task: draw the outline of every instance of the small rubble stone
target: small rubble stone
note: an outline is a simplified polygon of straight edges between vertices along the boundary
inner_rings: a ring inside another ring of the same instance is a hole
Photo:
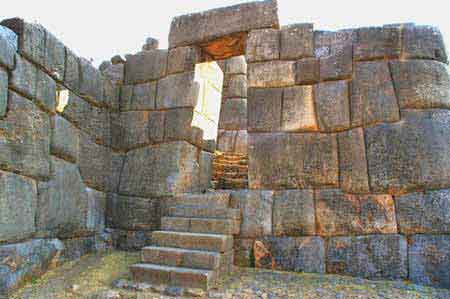
[[[259,62],[273,60],[278,60],[280,57],[280,31],[275,29],[261,29],[259,30],[254,30],[249,33],[247,40],[246,54],[246,58],[248,62]]]
[[[284,60],[293,60],[308,57],[314,56],[314,45],[313,24],[309,23],[304,23],[300,24],[294,24],[282,27],[280,35],[280,58]]]

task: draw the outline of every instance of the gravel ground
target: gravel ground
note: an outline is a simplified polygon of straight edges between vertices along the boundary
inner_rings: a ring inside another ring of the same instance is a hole
[[[355,298],[387,298],[410,299],[427,298],[450,299],[450,290],[438,289],[415,285],[407,282],[374,281],[335,275],[326,275],[294,273],[238,268],[234,273],[220,282],[217,289],[212,290],[203,298],[218,298],[222,299],[243,298],[249,299],[254,298],[268,299],[279,298],[338,299]],[[114,252],[107,255],[89,255],[76,262],[69,263],[48,272],[42,277],[28,283],[10,298],[17,299],[46,299],[61,298],[76,299],[81,298],[116,299],[160,299],[173,297],[153,292],[138,292],[112,288],[113,281],[119,278],[129,278],[128,265],[137,262],[140,257],[139,253]]]

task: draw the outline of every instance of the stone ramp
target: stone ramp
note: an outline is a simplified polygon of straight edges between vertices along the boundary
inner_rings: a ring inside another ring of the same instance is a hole
[[[171,207],[166,210],[166,214],[162,219],[162,230],[153,232],[152,237],[152,246],[143,247],[141,263],[132,265],[130,269],[135,282],[143,282],[155,285],[162,285],[187,288],[199,288],[207,290],[214,286],[219,276],[228,274],[232,270],[233,258],[233,235],[239,233],[240,221],[240,214],[239,210],[229,208],[229,201],[230,193],[218,191],[202,194],[187,194],[175,197],[170,202]]]

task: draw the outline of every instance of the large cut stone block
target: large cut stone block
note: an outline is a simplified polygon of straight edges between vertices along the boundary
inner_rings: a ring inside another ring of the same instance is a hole
[[[314,31],[315,56],[319,58],[327,57],[341,52],[343,47],[352,47],[353,43],[356,42],[356,30],[352,29],[342,29],[344,30],[332,31]]]
[[[111,141],[110,118],[110,113],[106,108],[102,108],[95,106],[74,94],[75,93],[69,92],[68,104],[63,108],[62,115],[86,133],[93,137],[96,142],[107,145],[109,145]]]
[[[450,189],[440,189],[442,190],[428,191],[417,193],[412,193],[405,195],[396,197],[396,207],[400,233],[405,234],[419,234],[423,233],[438,234],[450,234]]]
[[[124,63],[119,63],[115,64],[110,64],[103,69],[100,69],[103,76],[110,80],[111,80],[112,83],[120,85],[123,84],[124,80],[124,71],[125,67]]]
[[[170,75],[158,81],[156,104],[157,109],[167,108],[186,107],[196,107],[200,87],[198,82],[194,81],[195,72],[187,72],[183,73]]]
[[[234,240],[234,244],[233,248],[234,254],[234,260],[233,264],[239,267],[254,267],[254,261],[252,261],[252,254],[254,241],[253,239],[237,238],[235,236]]]
[[[37,208],[36,221],[37,230],[50,232],[59,237],[69,237],[83,232],[87,230],[87,220],[88,202],[87,193],[79,171],[77,165],[65,161],[52,156],[51,161],[52,168],[54,175],[49,182],[38,182],[38,192],[39,196]]]
[[[150,110],[155,109],[156,105],[156,96],[157,86],[156,82],[151,82],[147,83],[132,85],[125,85],[121,86],[120,111],[138,110]]]
[[[350,115],[349,98],[348,81],[331,81],[329,82],[322,82],[316,85],[315,86],[315,97],[318,123],[320,130],[329,132],[332,131],[338,131],[350,128]]]
[[[78,162],[81,175],[86,185],[95,189],[106,192],[113,192],[117,191],[123,162],[123,156],[120,154],[112,152],[110,148],[99,145],[93,142],[87,134],[82,133],[80,140],[80,154]]]
[[[223,91],[223,98],[246,98],[247,96],[247,79],[246,75],[233,75],[229,80],[228,85]]]
[[[359,195],[345,194],[339,189],[328,189],[326,190],[317,190],[315,198],[316,202],[317,228],[317,234],[324,236],[348,235],[383,234],[397,233],[397,226],[396,222],[394,202],[391,195]]]
[[[16,240],[26,238],[30,235],[35,232],[35,219],[37,200],[37,190],[35,181],[12,173],[0,171],[0,242],[11,240]]]
[[[261,240],[271,256],[274,258],[275,266],[275,270],[302,272],[325,273],[325,243],[323,239],[319,237],[268,237]]]
[[[0,118],[3,118],[6,114],[7,110],[8,96],[8,74],[6,70],[1,67],[0,68]]]
[[[133,55],[128,55],[125,65],[125,84],[130,84],[143,83],[149,81],[156,80],[165,76],[166,75],[168,51],[166,50],[153,50],[149,51],[143,51]]]
[[[14,69],[14,57],[17,50],[17,35],[13,31],[6,27],[0,25],[0,65],[9,69]]]
[[[46,30],[45,39],[45,52],[44,63],[43,65],[47,72],[51,74],[51,76],[61,81],[64,78],[65,68],[66,52],[64,44],[56,38],[53,34]]]
[[[301,131],[317,131],[318,129],[314,105],[314,101],[313,86],[296,86],[294,87],[285,88],[283,92],[283,105],[281,130],[286,131],[298,132]]]
[[[290,86],[295,85],[295,61],[267,61],[269,62],[252,63],[248,65],[248,87],[279,87]]]
[[[91,231],[102,233],[105,228],[106,207],[107,201],[107,193],[106,193],[89,188],[86,188],[87,198],[88,202],[87,219],[87,229]]]
[[[101,72],[94,67],[88,60],[82,58],[78,61],[80,61],[80,88],[79,92],[81,96],[85,97],[90,100],[97,103],[101,103],[103,99],[102,78]]]
[[[135,150],[128,152],[122,172],[120,186],[120,194],[140,196],[157,196],[172,195],[178,193],[198,191],[199,167],[197,159],[197,148],[183,141],[181,142],[173,142]]]
[[[149,230],[156,230],[160,228],[161,215],[160,200],[156,198],[146,198],[123,196],[115,194],[109,194],[108,196],[106,216],[108,227],[127,230],[142,230],[140,231]]]
[[[195,142],[195,135],[194,137],[195,130],[192,126],[192,122],[194,114],[193,108],[179,108],[177,109],[171,109],[165,112],[164,131],[164,137],[165,141],[177,141],[184,140],[190,142]],[[203,133],[202,130],[200,134],[200,139],[202,139]]]
[[[246,58],[247,62],[257,62],[273,60],[278,60],[280,57],[280,31],[276,29],[261,29],[259,30],[254,30],[250,32],[247,38],[246,51]]]
[[[75,127],[68,121],[64,118],[58,115],[54,115],[51,120],[52,126],[51,143],[50,148],[51,154],[55,155],[61,158],[71,162],[76,162],[78,158],[79,154],[79,146],[80,134],[79,130]]]
[[[200,188],[202,192],[211,189],[211,182],[213,171],[213,164],[214,154],[205,151],[201,151],[199,156],[200,178],[199,176],[200,182]]]
[[[280,58],[284,60],[292,59],[293,60],[308,57],[314,56],[314,37],[313,24],[309,23],[303,23],[301,24],[294,24],[282,27],[280,35]]]
[[[398,58],[401,52],[401,26],[389,26],[360,28],[356,30],[357,40],[353,48],[353,55],[355,60],[387,59]]]
[[[145,246],[149,246],[152,242],[151,238],[152,232],[150,231],[130,231],[115,229],[111,229],[112,238],[114,246],[114,248],[118,248],[120,250],[130,251],[134,251],[141,250]]]
[[[333,80],[350,78],[352,75],[352,66],[353,62],[352,53],[352,45],[347,45],[343,46],[336,46],[329,55],[320,57],[320,80]]]
[[[201,48],[194,46],[189,46],[185,47],[180,47],[169,50],[168,58],[167,75],[171,74],[183,72],[188,71],[194,71],[195,67],[197,63],[201,62]]]
[[[450,288],[450,274],[448,270],[450,267],[450,236],[446,235],[436,236],[438,235],[415,235],[410,239],[409,254],[409,278],[415,283],[436,286],[434,287]]]
[[[408,60],[404,61],[391,61],[390,65],[400,107],[403,108],[421,109],[438,108],[450,108],[450,79],[448,66],[437,61],[425,60]]]
[[[411,58],[434,59],[446,63],[448,62],[446,49],[441,32],[435,27],[425,25],[421,26],[407,24],[403,29],[402,36],[403,38],[402,43],[403,47],[402,49],[404,58]]]
[[[245,32],[256,29],[267,28],[275,28],[279,27],[276,1],[268,0],[270,1],[258,1],[241,4],[233,6],[215,9],[204,12],[185,15],[176,17],[172,20],[169,38],[169,48],[200,43],[215,39],[221,37],[230,35],[234,33]]]
[[[225,75],[243,74],[247,74],[247,63],[245,57],[246,56],[240,55],[242,56],[237,56],[227,59],[225,63],[225,72],[224,70]]]
[[[287,190],[285,191],[278,191],[274,193],[273,200],[273,213],[272,217],[273,225],[273,235],[278,236],[290,236],[315,235],[315,222],[314,199],[314,194],[313,190]]]
[[[220,129],[233,130],[238,130],[247,129],[247,99],[228,99],[224,101],[223,100],[220,113],[219,126]]]
[[[369,182],[367,166],[366,151],[364,137],[364,132],[362,128],[355,128],[355,129],[342,132],[338,134],[340,178],[340,187],[343,191],[351,193],[369,193]]]
[[[250,134],[249,145],[249,185],[251,189],[269,189],[300,188],[332,186],[338,186],[338,163],[337,142],[335,134],[304,133],[306,134],[285,133],[269,134]]]
[[[303,58],[305,59],[298,60],[296,64],[296,76],[295,81],[297,85],[310,84],[317,83],[320,78],[320,66],[319,59],[315,58]]]
[[[64,77],[64,84],[68,87],[74,92],[78,93],[80,88],[80,60],[71,50],[66,47],[66,61]]]
[[[240,237],[245,238],[252,238],[272,235],[272,219],[273,197],[273,191],[242,190],[232,192],[230,196],[230,203],[231,207],[241,209],[242,219],[241,217]]]
[[[359,62],[355,63],[354,76],[352,82],[351,109],[351,114],[352,118],[351,122],[352,126],[371,125],[382,122],[394,122],[400,120],[399,110],[393,84],[391,79],[391,75],[389,70],[388,63],[383,61],[370,61],[368,62]]]
[[[264,132],[279,131],[281,127],[282,105],[283,88],[268,88],[260,89],[252,88],[249,90],[248,101],[248,131],[255,131]]]
[[[50,123],[49,116],[38,108],[34,103],[11,91],[9,93],[9,110],[6,117],[0,121],[0,164],[3,168],[28,176],[41,179],[47,179],[50,175],[49,159],[50,151]]]
[[[219,130],[218,137],[218,143],[217,150],[224,152],[234,152],[243,154],[247,156],[248,139],[248,135],[247,130],[240,130],[236,131],[232,130]]]
[[[149,137],[149,127],[150,111],[128,111],[126,112],[115,113],[111,114],[111,132],[112,138],[111,143],[112,147],[123,150],[127,150],[139,147],[140,146],[148,144],[150,142]],[[161,126],[161,130],[163,130],[163,126]]]
[[[103,75],[101,79],[102,91],[102,98],[100,99],[101,105],[102,107],[106,107],[111,109],[115,111],[119,110],[120,106],[120,87],[121,85],[114,83],[109,79],[104,76]]]
[[[64,247],[61,241],[54,239],[36,239],[25,242],[0,246],[0,269],[0,295],[8,296],[14,290],[21,286],[25,281],[31,277],[38,277],[43,274],[49,268],[60,262],[60,258],[63,253]]]
[[[403,122],[393,124],[384,124],[365,129],[368,165],[371,187],[374,192],[387,193],[402,193],[416,189],[438,189],[450,187],[450,110],[434,110],[426,111],[410,110],[402,112]]]
[[[350,275],[373,279],[403,279],[407,278],[407,242],[404,236],[392,234],[386,235],[376,235],[349,237],[334,237],[329,239],[326,253],[327,259],[327,273]]]

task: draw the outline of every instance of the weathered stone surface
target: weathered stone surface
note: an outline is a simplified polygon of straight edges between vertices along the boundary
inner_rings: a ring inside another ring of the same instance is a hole
[[[54,113],[55,110],[56,88],[55,82],[46,74],[33,65],[32,63],[16,54],[16,66],[10,79],[10,84],[12,88],[32,99],[40,106],[44,109]]]
[[[310,57],[314,56],[314,39],[313,24],[309,23],[303,23],[299,24],[294,24],[282,27],[280,35],[280,58],[286,60],[292,59],[292,60],[306,57]]]
[[[101,83],[102,87],[102,98],[101,100],[102,106],[107,106],[105,107],[110,108],[115,111],[119,110],[120,92],[120,84],[113,83],[112,81],[107,78],[103,76],[102,77]]]
[[[123,196],[113,194],[109,194],[108,196],[106,218],[108,227],[119,229],[128,230],[152,231],[160,228],[161,215],[160,200],[156,198],[146,198]]]
[[[254,265],[254,257],[252,258],[253,255],[252,250],[254,241],[253,239],[235,238],[234,239],[234,244],[233,248],[234,254],[234,260],[233,264],[240,267],[253,267]]]
[[[232,130],[219,130],[218,137],[218,143],[217,150],[224,152],[234,152],[243,154],[247,155],[248,135],[247,130],[240,130],[236,131]]]
[[[396,197],[396,209],[400,232],[404,234],[418,234],[422,233],[439,234],[450,234],[450,189],[441,189],[443,190],[428,191],[417,193],[413,193]]]
[[[9,69],[14,69],[14,56],[16,52],[17,48],[17,35],[12,31],[8,28],[0,25],[0,65]]]
[[[89,236],[87,237],[76,238],[64,239],[63,242],[64,246],[63,261],[70,261],[79,260],[83,256],[87,254],[92,253],[95,249],[95,236]]]
[[[225,68],[224,72],[226,75],[243,74],[247,74],[247,63],[245,57],[246,56],[240,55],[242,56],[237,56],[227,59],[225,63]]]
[[[423,111],[411,110],[402,112],[403,122],[393,124],[384,124],[365,129],[368,165],[371,189],[375,192],[394,193],[402,193],[416,189],[439,189],[449,187],[450,177],[450,156],[449,152],[450,146],[450,112],[446,110],[437,110]]]
[[[115,229],[111,229],[112,236],[114,247],[120,250],[134,250],[132,251],[141,250],[145,246],[151,245],[151,239],[152,231],[130,231]]]
[[[6,70],[0,67],[0,118],[2,118],[6,115],[8,99],[8,74]]]
[[[359,195],[345,194],[339,189],[328,189],[326,190],[317,190],[315,197],[316,202],[317,230],[317,234],[324,236],[351,235],[376,234],[378,233],[383,234],[397,233],[397,226],[396,222],[394,201],[390,195]]]
[[[66,61],[64,77],[64,84],[68,87],[74,92],[79,92],[80,86],[80,61],[79,59],[70,49],[66,48]]]
[[[62,112],[62,115],[86,133],[93,137],[95,141],[102,144],[109,145],[111,140],[110,119],[110,115],[107,109],[94,106],[88,102],[71,92],[69,94],[68,103]]]
[[[0,24],[9,28],[17,34],[19,38],[19,50],[21,54],[37,64],[44,66],[45,51],[46,51],[45,41],[46,29],[42,25],[34,23],[30,23],[26,22],[22,19],[18,18],[13,18],[9,19],[5,19]]]
[[[117,63],[115,64],[111,64],[109,65],[101,71],[104,76],[116,84],[123,84],[124,80],[124,67],[125,69],[124,63]]]
[[[187,107],[195,107],[197,103],[198,94],[199,92],[199,83],[194,81],[194,72],[188,72],[184,73],[170,75],[158,81],[157,95],[156,100],[156,108],[159,109],[164,108]]]
[[[127,61],[120,55],[118,54],[111,57],[110,61],[113,65],[122,64],[123,64]]]
[[[297,85],[310,84],[319,82],[320,76],[319,72],[320,70],[320,66],[319,59],[315,58],[303,58],[305,59],[298,60],[296,64],[296,76],[295,81]]]
[[[314,193],[313,190],[288,190],[284,191],[278,191],[274,193],[273,200],[273,213],[272,217],[273,225],[273,235],[278,236],[291,236],[314,235],[315,231]]]
[[[283,105],[281,129],[284,131],[289,131],[293,132],[300,131],[317,131],[318,129],[314,105],[313,86],[296,86],[294,87],[285,88],[283,92]]]
[[[404,61],[391,61],[390,64],[394,83],[400,107],[403,108],[421,109],[438,108],[450,108],[450,79],[448,70],[448,66],[437,61],[425,60],[408,60]]]
[[[281,127],[282,107],[282,102],[283,88],[267,88],[261,89],[251,88],[248,93],[248,131],[255,131],[264,132],[279,131]]]
[[[201,191],[205,191],[209,189],[211,189],[211,184],[212,174],[213,170],[212,165],[214,157],[214,154],[205,151],[201,151],[199,157],[200,176],[199,181],[200,179],[200,187]]]
[[[56,38],[53,34],[46,30],[45,39],[45,55],[43,63],[43,67],[45,68],[47,72],[51,74],[51,76],[59,80],[63,80],[64,75],[65,71],[65,66],[66,52],[64,44]]]
[[[167,69],[167,62],[168,50],[151,50],[149,51],[143,51],[133,55],[128,55],[125,65],[125,84],[130,84],[143,83],[149,81],[156,80],[165,76]]]
[[[279,87],[290,86],[295,85],[295,61],[268,61],[270,62],[253,63],[248,65],[248,87]]]
[[[220,113],[219,128],[223,129],[232,130],[238,130],[247,129],[247,99],[226,99],[222,104]]]
[[[303,133],[305,134],[284,133],[266,134],[250,134],[249,143],[249,185],[251,189],[263,189],[298,188],[302,189],[310,187],[338,186],[338,163],[337,142],[335,134]]]
[[[425,26],[410,25],[408,24],[404,26],[402,34],[403,39],[402,42],[403,47],[402,49],[402,53],[405,58],[415,58],[434,59],[446,63],[448,62],[446,50],[441,32],[435,27],[424,25]]]
[[[35,239],[25,242],[0,246],[0,259],[2,262],[0,265],[0,295],[8,296],[13,290],[18,288],[23,282],[31,277],[36,277],[42,275],[48,268],[53,266],[58,263],[64,248],[63,244],[58,239]]]
[[[353,43],[356,42],[356,31],[352,29],[342,29],[344,30],[332,31],[314,31],[315,56],[320,58],[329,56],[341,52],[342,48],[352,46]]]
[[[201,61],[201,48],[194,46],[189,46],[185,47],[180,47],[169,50],[168,58],[167,75],[188,71],[194,71],[195,65]]]
[[[235,75],[230,78],[227,88],[223,90],[223,97],[228,98],[246,98],[247,96],[247,79],[246,75]]]
[[[364,132],[362,128],[355,128],[355,129],[342,132],[338,134],[340,173],[340,187],[343,191],[351,193],[369,193],[369,180],[368,175],[366,153],[364,137]]]
[[[111,114],[111,132],[112,138],[111,143],[112,147],[123,150],[127,150],[139,147],[150,143],[150,135],[149,128],[150,112],[148,111],[128,111],[126,112],[115,113]],[[163,131],[163,126],[159,129]]]
[[[388,63],[383,61],[370,61],[368,62],[359,62],[355,63],[355,67],[354,76],[352,82],[351,109],[351,122],[352,126],[372,125],[382,122],[397,122],[400,118],[399,109],[388,65]]]
[[[9,93],[9,110],[6,117],[0,121],[0,164],[1,168],[13,171],[28,176],[36,178],[45,179],[50,176],[49,158],[50,152],[50,121],[48,115],[37,108],[34,103],[11,91]]]
[[[37,197],[37,192],[36,183],[31,179],[20,176],[12,173],[0,171],[0,241],[4,241],[22,239],[28,237],[30,234],[35,232],[35,223],[34,218],[36,213]]]
[[[173,195],[174,193],[193,192],[198,190],[199,168],[197,157],[197,148],[185,142],[173,142],[155,146],[129,151],[122,171],[120,187],[120,194],[139,196],[156,196]]]
[[[348,81],[332,81],[330,82],[322,82],[316,85],[315,86],[315,95],[318,125],[320,130],[329,132],[347,129],[350,127],[350,115],[349,98]]]
[[[283,271],[308,272],[321,273],[325,273],[325,243],[323,239],[319,237],[268,237],[261,240],[274,259],[275,263],[275,269]]]
[[[257,1],[233,6],[210,10],[205,12],[197,13],[175,17],[172,22],[169,37],[169,48],[185,45],[195,44],[206,41],[240,32],[263,28],[275,28],[279,26],[278,22],[277,5],[276,1]]]
[[[156,82],[151,82],[147,83],[134,85],[125,85],[121,86],[120,111],[138,110],[148,110],[155,109],[156,105],[156,95],[157,87]]]
[[[71,162],[76,162],[78,158],[79,154],[79,143],[80,135],[79,130],[75,127],[68,121],[59,115],[56,115],[51,118],[52,128],[51,140],[50,149],[51,154]]]
[[[101,103],[103,98],[102,80],[102,76],[99,70],[97,70],[87,59],[82,58],[79,59],[80,65],[80,88],[79,92],[81,96],[88,98],[88,99],[97,103]]]
[[[278,60],[280,57],[280,31],[275,29],[262,29],[250,31],[247,39],[246,50],[246,60],[249,62],[258,62],[272,60]]]
[[[89,188],[86,188],[88,206],[87,213],[87,229],[91,231],[99,232],[100,233],[104,231],[105,227],[106,208],[107,200],[107,195],[106,193]]]
[[[192,108],[179,108],[177,109],[171,109],[166,111],[165,114],[164,137],[165,141],[177,141],[184,140],[190,142],[195,141],[195,131],[192,126],[192,122],[194,113]],[[198,137],[202,138],[201,136]]]
[[[356,42],[353,48],[353,56],[355,60],[385,59],[399,58],[401,51],[401,26],[383,26],[381,27],[372,27],[358,28],[356,31]]]
[[[257,237],[268,236],[272,234],[272,218],[273,196],[273,191],[243,190],[232,192],[230,196],[230,203],[231,207],[241,209],[242,218],[241,220],[240,237],[245,238],[253,238]]]
[[[337,46],[330,55],[320,57],[320,80],[332,80],[350,78],[352,74],[352,62],[353,64],[352,55],[352,45],[348,46]]]
[[[113,192],[117,191],[121,171],[123,162],[123,156],[117,153],[113,153],[109,148],[94,143],[89,136],[85,134],[81,134],[80,143],[80,154],[78,162],[81,175],[86,185],[94,189],[106,192]]]
[[[148,50],[151,50],[158,49],[159,45],[159,40],[151,37],[147,37],[145,43],[142,48],[144,50],[150,51]]]
[[[38,182],[38,200],[36,218],[36,226],[39,231],[48,231],[60,237],[67,237],[87,230],[87,220],[88,200],[86,191],[80,174],[77,165],[65,161],[55,157],[51,157],[51,164],[54,175],[49,182]]]
[[[334,237],[329,239],[326,253],[327,259],[327,272],[335,274],[344,274],[363,277],[366,278],[403,279],[407,277],[407,242],[404,236],[392,234],[386,235],[375,235],[351,237]]]
[[[443,288],[450,288],[450,274],[448,270],[450,267],[450,236],[446,235],[439,236],[429,235],[414,235],[411,239],[409,249],[409,278],[415,283],[430,285]]]

